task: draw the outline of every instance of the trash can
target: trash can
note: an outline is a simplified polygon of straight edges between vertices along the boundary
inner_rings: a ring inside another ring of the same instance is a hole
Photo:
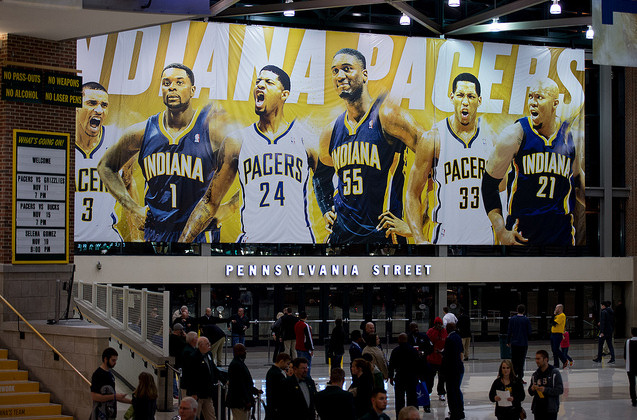
[[[503,359],[511,359],[511,351],[510,347],[507,346],[507,334],[499,334],[500,354],[500,358]]]

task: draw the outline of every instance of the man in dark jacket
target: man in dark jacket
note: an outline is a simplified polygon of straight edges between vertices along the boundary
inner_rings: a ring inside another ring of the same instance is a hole
[[[470,347],[469,349],[471,338],[471,324],[470,317],[465,313],[463,308],[460,308],[460,313],[458,317],[458,321],[456,326],[459,334],[462,340],[463,345],[463,349],[464,361],[468,361],[469,357],[468,358]]]
[[[197,345],[198,337],[196,332],[190,332],[186,334],[186,344],[183,349],[181,354],[182,374],[180,385],[180,391],[182,398],[186,397],[188,395],[189,383],[196,374],[197,373],[192,371],[193,367],[193,361],[198,352]]]
[[[400,411],[405,405],[405,393],[408,406],[418,406],[416,389],[418,382],[419,368],[419,358],[418,351],[408,343],[408,335],[402,332],[398,337],[398,347],[392,350],[389,362],[389,382],[394,385],[395,393],[395,409],[397,417]]]
[[[295,348],[296,340],[296,336],[294,328],[299,319],[292,313],[292,309],[288,307],[284,309],[284,314],[281,320],[281,324],[283,343],[284,346],[283,351],[288,354],[289,354],[292,359],[296,358],[296,352]]]
[[[245,314],[244,308],[239,308],[236,314],[233,314],[230,318],[230,325],[232,341],[233,346],[238,343],[245,344],[245,337],[246,331],[249,326],[249,318]]]
[[[287,368],[291,359],[289,355],[285,353],[279,353],[275,359],[275,363],[268,371],[266,375],[266,403],[267,401],[265,420],[280,420],[282,413],[282,406],[285,400],[284,388]]]
[[[463,352],[462,340],[456,330],[456,324],[450,321],[446,327],[448,335],[445,341],[441,369],[444,375],[447,387],[448,400],[448,406],[450,413],[449,420],[465,419],[463,395],[461,391],[461,383],[464,375]]]
[[[248,368],[245,364],[245,360],[247,354],[245,346],[238,342],[233,348],[233,353],[234,357],[229,366],[228,371],[228,390],[226,399],[227,406],[231,408],[233,420],[249,420],[251,408],[255,405],[253,396],[263,393],[254,386],[254,383]]]
[[[315,420],[315,407],[316,387],[314,382],[308,375],[308,360],[302,357],[294,359],[293,364],[293,375],[285,380],[285,390],[286,400],[283,405],[283,413],[282,420]]]
[[[209,339],[211,346],[211,353],[213,356],[214,361],[217,366],[223,365],[223,351],[224,345],[226,338],[226,334],[219,326],[214,323],[210,323],[201,326],[202,335]]]
[[[359,330],[354,330],[351,334],[351,342],[349,350],[350,360],[350,365],[356,358],[362,358],[362,347],[363,349],[362,340],[363,342],[361,331]]]
[[[598,323],[599,328],[598,347],[598,352],[597,357],[592,361],[597,362],[601,362],[603,346],[606,341],[611,357],[608,363],[611,364],[615,363],[615,356],[612,337],[613,331],[614,315],[611,307],[611,303],[607,301],[601,302],[601,313],[600,320]]]
[[[214,363],[210,351],[210,345],[209,340],[205,337],[200,337],[197,342],[198,351],[194,355],[191,360],[191,371],[193,374],[192,378],[188,381],[188,394],[198,401],[197,417],[202,419],[202,413],[205,420],[216,420],[213,398],[216,394],[215,389],[215,385],[221,377],[221,374],[217,367]]]
[[[536,420],[550,420],[557,419],[560,404],[559,397],[563,392],[563,383],[559,370],[550,365],[548,352],[544,350],[539,350],[536,354],[535,358],[538,369],[533,373],[528,391],[533,398],[531,409]]]
[[[511,349],[511,356],[514,372],[517,377],[525,383],[523,380],[524,374],[524,365],[528,349],[528,340],[532,332],[532,327],[529,319],[524,315],[525,311],[525,306],[521,304],[517,306],[517,315],[510,317],[508,325],[507,343]]]
[[[353,394],[342,389],[345,378],[345,373],[343,369],[339,368],[333,368],[330,375],[330,379],[325,389],[317,393],[316,398],[316,406],[317,412],[321,419],[334,420],[356,420],[354,408]]]

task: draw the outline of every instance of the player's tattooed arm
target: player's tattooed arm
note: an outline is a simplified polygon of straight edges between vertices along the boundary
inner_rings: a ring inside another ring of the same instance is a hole
[[[423,135],[421,139],[417,142],[414,161],[410,173],[407,188],[405,207],[406,220],[414,239],[415,243],[419,244],[428,243],[423,232],[424,221],[424,217],[427,213],[428,204],[427,197],[422,198],[422,194],[427,184],[435,155],[435,150],[439,149],[439,137],[437,129],[433,129]]]
[[[238,170],[238,158],[241,147],[241,141],[232,137],[228,137],[221,145],[219,153],[219,168],[215,173],[205,194],[197,204],[190,216],[179,239],[179,242],[193,242],[196,237],[208,226],[218,209],[221,201],[227,192],[234,180]]]
[[[143,229],[146,213],[146,208],[138,204],[134,197],[131,196],[124,180],[120,174],[120,170],[139,152],[141,145],[146,123],[142,122],[130,127],[115,145],[108,149],[98,164],[98,172],[102,181],[107,189],[125,209],[129,211],[135,220],[135,224],[138,228]]]
[[[398,139],[403,142],[406,146],[412,150],[416,149],[418,140],[423,136],[425,131],[422,127],[409,112],[405,110],[395,103],[390,100],[385,100],[382,105],[379,111],[379,116],[384,132],[391,137]]]
[[[523,245],[528,241],[517,228],[517,221],[512,230],[507,230],[503,219],[501,203],[498,208],[486,204],[495,199],[499,192],[498,183],[494,184],[496,194],[492,196],[493,191],[487,191],[485,184],[485,180],[502,180],[505,176],[510,166],[511,162],[519,150],[523,139],[523,130],[520,124],[516,122],[504,129],[498,138],[494,149],[486,164],[485,173],[489,177],[483,176],[483,189],[482,187],[483,200],[487,209],[487,214],[490,220],[499,243],[503,245]]]

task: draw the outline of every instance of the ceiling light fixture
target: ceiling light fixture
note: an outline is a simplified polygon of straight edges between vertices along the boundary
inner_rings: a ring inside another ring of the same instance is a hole
[[[285,17],[294,17],[295,15],[295,11],[293,10],[287,10],[283,12],[283,13]],[[285,3],[291,3],[294,1],[292,0],[285,0]]]
[[[561,7],[559,3],[559,0],[553,0],[553,2],[551,6],[550,7],[550,14],[556,15],[561,14]]]
[[[489,30],[493,32],[498,32],[500,31],[502,26],[500,22],[499,21],[499,17],[495,17],[490,25]]]
[[[592,27],[592,25],[588,25],[588,28],[586,32],[586,38],[589,39],[593,39],[594,37],[594,31]]]
[[[460,0],[448,0],[448,6],[451,7],[459,7],[460,5]]]
[[[362,15],[361,13],[355,12],[351,14],[353,15],[351,16],[357,17],[361,17]]]
[[[405,26],[409,25],[411,24],[411,20],[410,17],[403,13],[399,21],[400,25]]]

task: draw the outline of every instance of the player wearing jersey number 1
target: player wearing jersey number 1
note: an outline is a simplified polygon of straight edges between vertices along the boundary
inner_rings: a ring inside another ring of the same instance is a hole
[[[450,98],[454,109],[453,114],[436,124],[427,132],[424,141],[418,143],[414,162],[409,177],[406,201],[406,218],[414,237],[415,243],[454,244],[494,244],[494,235],[490,221],[485,212],[480,193],[481,180],[486,161],[493,148],[493,134],[483,122],[477,117],[478,109],[482,101],[480,84],[477,78],[469,73],[462,73],[454,78]],[[427,199],[421,200],[423,189],[429,184],[432,191],[430,204]],[[425,235],[423,228],[427,216],[431,223]]]
[[[529,90],[528,105],[530,116],[521,118],[504,130],[497,140],[495,149],[488,160],[483,178],[482,191],[486,211],[492,223],[498,239],[502,244],[509,245],[535,244],[544,245],[575,245],[575,227],[574,220],[577,201],[584,206],[584,173],[580,165],[580,157],[574,140],[570,122],[561,120],[556,116],[559,103],[559,88],[552,79],[544,78],[535,80]],[[513,169],[507,181],[508,197],[508,216],[505,225],[498,193],[498,186],[513,162]]]
[[[133,213],[139,229],[143,229],[145,241],[176,242],[194,206],[203,195],[215,171],[218,150],[228,126],[226,113],[213,110],[209,105],[199,110],[191,103],[195,92],[194,74],[186,65],[173,63],[165,67],[161,75],[161,92],[166,109],[143,122],[135,124],[128,129],[114,147],[110,148],[98,165],[100,176],[110,192],[124,207]],[[146,182],[145,206],[140,205],[126,190],[122,179],[118,172],[123,165],[136,154]],[[197,242],[218,242],[218,230],[215,222],[208,233],[197,238]]]
[[[189,242],[203,229],[216,214],[219,204],[233,182],[238,172],[243,200],[241,211],[242,233],[238,241],[254,243],[314,243],[315,239],[310,224],[308,212],[308,185],[310,168],[315,171],[318,160],[318,152],[313,135],[297,121],[287,122],[283,110],[291,89],[289,76],[282,69],[268,64],[259,71],[254,88],[255,112],[259,117],[259,121],[228,136],[221,147],[219,168],[205,194],[194,209],[179,240]]]
[[[320,137],[320,158],[325,165],[333,167],[338,175],[338,186],[334,197],[335,218],[329,243],[384,243],[397,240],[396,235],[411,236],[408,226],[403,220],[404,155],[406,146],[413,150],[425,131],[415,121],[412,116],[398,105],[380,97],[373,101],[368,90],[368,77],[365,58],[358,50],[343,48],[334,55],[331,67],[332,78],[337,94],[344,100],[346,109]],[[331,221],[334,215],[322,208],[326,220]]]
[[[97,172],[97,164],[107,149],[111,147],[118,139],[118,131],[116,127],[104,125],[109,112],[109,97],[105,88],[97,82],[87,82],[82,87],[82,107],[77,109],[75,149],[75,241],[79,242],[116,241],[123,241],[122,237],[116,226],[118,218],[114,208],[116,202],[106,189]],[[132,158],[124,166],[121,172],[122,178],[129,194],[136,197],[135,183],[132,174]],[[139,239],[138,230],[130,228],[131,240]]]

